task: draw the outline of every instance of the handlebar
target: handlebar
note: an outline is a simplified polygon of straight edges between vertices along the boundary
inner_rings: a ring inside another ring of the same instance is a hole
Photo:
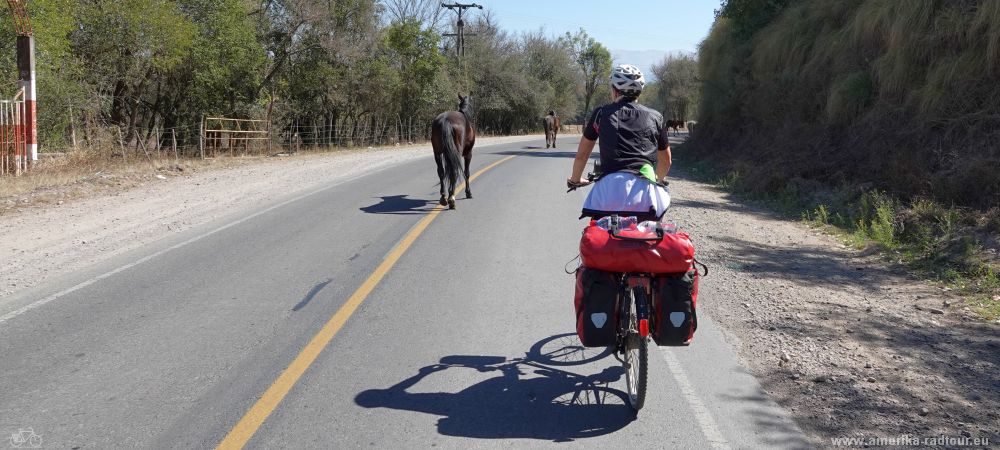
[[[586,186],[590,184],[599,177],[594,173],[587,173],[587,178],[586,176],[587,182],[585,183],[573,183],[569,180],[567,180],[567,186],[568,188],[567,193],[576,190],[577,188]]]
[[[598,175],[593,173],[588,173],[586,178],[588,183],[578,183],[580,184],[573,183],[567,180],[567,186],[568,188],[567,193],[575,190],[580,187],[584,187],[590,184],[595,181],[598,177]],[[656,184],[661,187],[665,188],[669,188],[669,181],[664,179],[657,182]]]

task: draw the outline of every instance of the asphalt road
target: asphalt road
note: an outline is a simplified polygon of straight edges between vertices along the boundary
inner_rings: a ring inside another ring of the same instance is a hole
[[[741,366],[732,348],[738,337],[725,334],[703,313],[694,344],[685,348],[652,348],[647,406],[636,416],[625,404],[623,371],[614,357],[597,349],[581,349],[574,333],[573,278],[563,268],[575,255],[583,222],[576,219],[585,191],[566,194],[563,186],[576,143],[564,137],[560,149],[525,148],[524,143],[476,148],[473,171],[503,160],[471,182],[475,199],[460,198],[457,210],[434,213],[437,195],[435,169],[429,156],[307,193],[279,200],[172,237],[17,296],[0,308],[0,316],[46,298],[46,304],[0,322],[0,440],[29,427],[47,448],[213,448],[229,436],[243,437],[248,448],[351,448],[391,445],[409,448],[523,448],[567,443],[634,448],[800,448],[808,445],[796,426]],[[311,340],[327,331],[338,310],[342,319],[329,341],[312,348],[314,359],[300,360]],[[709,302],[724,278],[704,277],[699,302]],[[233,431],[249,411],[266,412],[256,422]],[[278,380],[289,366],[302,369],[298,376]],[[404,253],[389,254],[400,245],[408,245]],[[261,396],[278,400],[261,407]]]

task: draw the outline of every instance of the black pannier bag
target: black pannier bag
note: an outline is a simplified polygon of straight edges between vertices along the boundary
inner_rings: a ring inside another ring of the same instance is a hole
[[[576,277],[575,307],[577,322],[577,333],[582,344],[587,347],[605,347],[615,344],[618,307],[618,282],[616,274],[600,270],[581,267],[577,270]]]
[[[668,346],[688,345],[691,341],[697,327],[696,306],[698,291],[699,272],[693,269],[685,273],[657,275],[653,281],[653,317],[652,332],[653,338],[657,345]]]

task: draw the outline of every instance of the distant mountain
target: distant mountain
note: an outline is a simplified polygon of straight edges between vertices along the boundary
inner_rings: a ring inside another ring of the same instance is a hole
[[[629,50],[615,49],[611,51],[613,61],[613,65],[624,64],[632,64],[638,66],[648,80],[652,80],[652,66],[661,62],[666,55],[671,54],[683,54],[688,52],[681,50],[673,50],[669,51],[657,50]]]

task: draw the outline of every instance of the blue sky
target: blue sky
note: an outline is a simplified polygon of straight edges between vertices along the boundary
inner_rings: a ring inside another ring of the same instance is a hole
[[[719,8],[719,0],[545,0],[476,0],[475,2],[489,8],[498,20],[502,28],[514,32],[543,30],[550,36],[562,35],[567,31],[576,32],[580,27],[612,51],[617,63],[634,63],[644,69],[667,54],[679,51],[694,52],[707,34],[714,19],[714,9]]]

